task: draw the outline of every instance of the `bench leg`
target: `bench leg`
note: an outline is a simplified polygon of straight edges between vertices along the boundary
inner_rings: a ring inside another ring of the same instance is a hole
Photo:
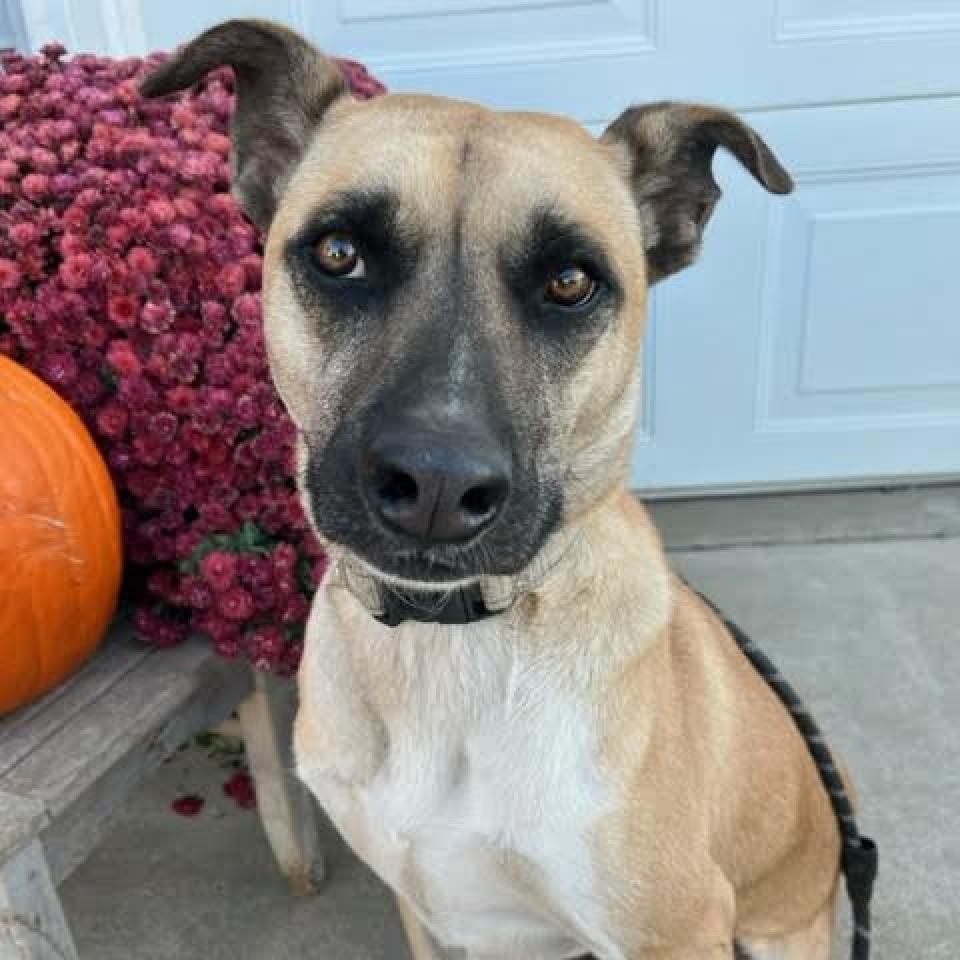
[[[259,814],[269,843],[280,866],[296,894],[314,893],[323,878],[324,866],[318,846],[318,824],[315,802],[306,789],[293,775],[291,749],[294,706],[289,684],[284,684],[272,676],[256,672],[254,692],[237,709],[251,774],[255,784]]]
[[[0,867],[0,960],[77,960],[77,953],[49,872],[41,844],[36,838]]]

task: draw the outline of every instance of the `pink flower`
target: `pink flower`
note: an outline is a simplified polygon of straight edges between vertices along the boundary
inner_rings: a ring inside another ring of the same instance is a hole
[[[227,782],[223,784],[223,793],[232,799],[241,809],[251,809],[256,807],[256,796],[253,781],[249,774],[244,772],[237,772],[231,776]]]
[[[171,121],[174,127],[179,128],[187,128],[193,126],[197,119],[197,114],[188,106],[184,104],[176,104],[171,111]]]
[[[200,213],[200,209],[197,200],[185,193],[181,193],[172,201],[177,214],[182,220],[188,221],[196,219]]]
[[[75,204],[67,208],[63,214],[63,220],[66,225],[73,230],[78,231],[86,229],[89,224],[89,213],[83,208]]]
[[[282,676],[289,677],[294,675],[297,671],[302,658],[303,646],[301,642],[290,642],[284,651],[277,668],[277,672]]]
[[[256,244],[257,236],[252,226],[246,222],[238,222],[229,227],[226,233],[234,257],[242,257],[250,253]]]
[[[83,289],[90,284],[94,262],[91,255],[84,253],[76,253],[66,258],[60,267],[59,274],[64,285],[72,289]]]
[[[131,375],[123,378],[119,386],[118,393],[121,398],[125,400],[131,409],[140,409],[153,406],[156,402],[157,392],[143,376]],[[114,341],[108,349],[108,362],[110,359],[110,351],[118,341]],[[136,360],[135,354],[132,359]]]
[[[109,320],[121,330],[129,330],[134,326],[139,312],[139,304],[137,298],[129,295],[115,295],[108,298],[107,303],[107,312]]]
[[[148,302],[143,305],[140,312],[140,325],[147,333],[158,334],[168,329],[172,326],[174,319],[174,311],[169,301],[165,303]]]
[[[203,579],[218,593],[224,593],[234,584],[237,573],[237,558],[235,554],[223,551],[211,551],[200,561],[200,573]]]
[[[245,293],[237,297],[233,304],[232,311],[233,318],[240,324],[251,326],[258,329],[261,321],[261,307],[259,294],[251,293]]]
[[[111,401],[98,410],[96,418],[97,425],[101,433],[106,437],[115,438],[122,436],[125,432],[129,418],[129,414],[127,408],[117,401]]]
[[[48,193],[50,186],[50,179],[46,174],[38,173],[31,173],[24,177],[21,183],[21,188],[25,196],[30,200],[37,201],[44,199]]]
[[[217,610],[228,619],[238,621],[246,621],[251,617],[255,609],[251,595],[245,590],[239,587],[233,587],[217,595]]]
[[[22,278],[21,268],[12,260],[0,258],[0,289],[12,289],[18,287]]]
[[[210,132],[204,136],[202,143],[205,149],[225,157],[229,156],[230,144],[230,138],[221,133],[215,132]]]
[[[182,416],[190,413],[196,402],[196,390],[191,387],[183,385],[178,385],[167,390],[165,394],[166,403],[169,409],[175,414]]]
[[[49,355],[43,360],[40,369],[41,376],[51,384],[61,386],[72,383],[76,379],[78,370],[75,358],[69,353],[61,352]]]
[[[124,224],[114,224],[107,227],[106,232],[107,239],[110,247],[116,250],[121,250],[129,243],[132,236],[131,230]]]
[[[246,289],[246,274],[242,266],[238,264],[228,264],[221,268],[216,281],[218,291],[223,296],[230,299],[238,298]]]
[[[15,94],[10,94],[0,97],[0,118],[7,120],[12,119],[19,111],[24,101],[22,96]]]
[[[294,593],[285,603],[281,613],[281,622],[285,624],[296,624],[304,622],[309,612],[310,605],[307,599],[301,593]]]
[[[110,343],[107,352],[107,361],[115,372],[123,376],[135,376],[141,371],[141,364],[130,342],[126,340],[115,340]]]
[[[182,223],[173,223],[168,230],[168,235],[171,245],[180,250],[186,249],[189,245],[193,235],[189,227]]]
[[[200,510],[201,516],[200,521],[205,529],[209,531],[226,531],[234,527],[234,519],[228,508],[221,503],[209,502],[202,505]]]
[[[171,224],[176,218],[176,210],[173,204],[166,200],[162,200],[158,199],[151,202],[147,205],[147,214],[153,224],[163,226]]]
[[[188,794],[177,798],[171,804],[171,809],[180,816],[189,817],[194,817],[200,814],[205,804],[205,799],[201,796],[192,794]]]
[[[148,429],[150,435],[158,444],[165,445],[170,443],[176,435],[178,426],[178,419],[173,413],[162,411],[151,416]]]
[[[131,448],[124,444],[115,444],[107,451],[107,461],[113,473],[120,476],[126,473],[133,461],[133,456]]]
[[[32,150],[30,154],[30,162],[35,171],[48,174],[56,172],[59,167],[59,161],[57,155],[50,150],[42,147],[37,147]]]
[[[148,277],[155,275],[157,270],[157,260],[153,254],[149,249],[142,247],[134,247],[127,253],[127,262],[134,271]]]
[[[175,553],[178,558],[185,559],[191,557],[193,553],[203,539],[201,534],[194,528],[180,530],[175,536]]]
[[[217,176],[223,168],[223,160],[209,153],[198,151],[188,151],[183,161],[183,173],[187,176],[195,178],[212,178]]]
[[[274,548],[270,558],[274,570],[279,573],[290,573],[295,567],[297,559],[297,549],[290,543],[278,543]]]
[[[196,610],[206,610],[213,604],[214,594],[210,584],[198,577],[185,577],[183,583],[183,594],[187,605]]]

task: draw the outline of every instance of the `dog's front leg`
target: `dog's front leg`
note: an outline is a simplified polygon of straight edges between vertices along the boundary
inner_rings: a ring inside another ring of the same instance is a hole
[[[396,895],[397,904],[413,960],[467,960],[464,951],[445,948],[438,944],[428,931],[420,922],[409,903],[401,895]]]

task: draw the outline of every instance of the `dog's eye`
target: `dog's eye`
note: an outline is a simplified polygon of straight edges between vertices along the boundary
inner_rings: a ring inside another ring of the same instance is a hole
[[[574,307],[586,304],[594,295],[597,289],[597,283],[583,268],[573,265],[568,265],[552,273],[548,279],[545,291],[545,296],[548,301],[563,307]]]
[[[361,278],[365,276],[365,265],[353,240],[345,233],[330,233],[320,238],[314,248],[314,257],[317,264],[323,272],[333,277],[346,278]]]

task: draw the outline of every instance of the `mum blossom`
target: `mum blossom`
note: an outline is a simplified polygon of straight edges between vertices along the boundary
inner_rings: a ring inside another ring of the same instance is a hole
[[[205,635],[223,657],[246,656],[257,668],[289,673],[297,668],[310,597],[327,561],[307,527],[294,487],[293,456],[295,434],[268,377],[260,319],[261,241],[229,194],[229,121],[233,106],[233,75],[226,69],[212,73],[192,94],[173,100],[143,101],[138,94],[138,81],[166,55],[121,59],[82,55],[68,59],[61,44],[49,44],[36,56],[0,56],[0,350],[40,375],[78,411],[105,456],[122,506],[127,564],[125,596],[136,632],[156,645],[170,646],[193,634]],[[355,97],[368,98],[384,90],[358,63],[339,61]]]

